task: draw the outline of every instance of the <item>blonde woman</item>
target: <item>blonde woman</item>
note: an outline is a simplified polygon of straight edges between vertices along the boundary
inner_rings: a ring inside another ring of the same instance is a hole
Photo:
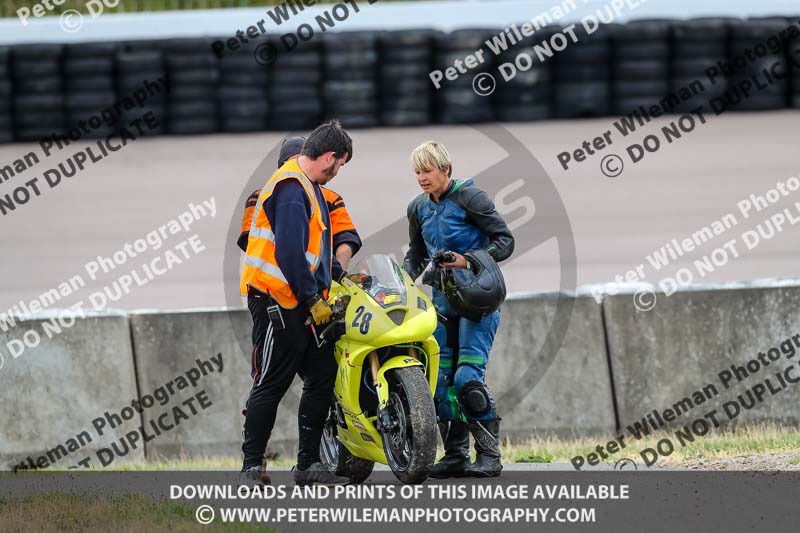
[[[456,180],[452,178],[453,164],[447,149],[440,143],[430,141],[418,146],[411,154],[412,167],[423,192],[411,201],[408,208],[410,247],[403,266],[414,280],[425,270],[423,282],[433,285],[433,302],[438,312],[445,318],[440,321],[434,334],[440,346],[440,369],[435,398],[439,426],[445,446],[445,457],[434,466],[431,477],[438,478],[461,477],[491,477],[499,475],[502,469],[499,445],[499,422],[491,392],[485,382],[486,367],[500,316],[499,309],[475,322],[455,312],[439,286],[439,269],[462,269],[470,267],[466,255],[477,250],[485,250],[497,262],[507,259],[515,249],[513,235],[485,192],[474,186],[472,180]],[[475,463],[469,461],[469,433],[474,437],[477,456]],[[434,268],[426,269],[432,261]]]

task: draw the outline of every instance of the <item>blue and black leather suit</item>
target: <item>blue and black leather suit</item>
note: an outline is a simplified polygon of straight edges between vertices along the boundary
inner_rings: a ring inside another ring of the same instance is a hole
[[[405,258],[404,268],[414,280],[425,270],[434,254],[439,250],[452,251],[463,255],[467,251],[479,248],[485,249],[498,263],[510,257],[514,249],[514,237],[487,194],[473,185],[473,180],[451,180],[448,187],[436,203],[429,194],[423,193],[413,199],[408,207],[410,246]],[[494,403],[485,384],[485,373],[490,351],[499,322],[500,314],[499,310],[476,322],[457,316],[448,304],[443,293],[434,287],[433,302],[437,310],[446,320],[440,320],[434,335],[440,346],[440,368],[435,399],[439,421],[466,420],[490,420],[496,418]],[[461,403],[461,394],[465,387],[482,386],[489,397],[491,406],[488,412],[476,415]]]

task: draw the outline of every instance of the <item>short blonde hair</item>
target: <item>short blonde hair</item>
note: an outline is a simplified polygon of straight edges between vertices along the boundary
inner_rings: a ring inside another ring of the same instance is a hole
[[[448,177],[452,175],[452,161],[448,152],[444,145],[433,141],[429,141],[420,145],[414,149],[411,155],[411,160],[412,166],[415,172],[419,170],[428,171],[437,168],[442,171],[447,171]]]

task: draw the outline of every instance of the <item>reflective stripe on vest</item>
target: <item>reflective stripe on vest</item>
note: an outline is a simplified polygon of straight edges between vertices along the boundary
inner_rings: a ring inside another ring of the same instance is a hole
[[[275,235],[270,229],[264,228],[256,227],[250,230],[250,235],[251,235],[257,238],[263,238],[274,244],[275,242]],[[321,260],[320,257],[310,252],[306,252],[305,257],[312,266],[312,270],[316,270]],[[255,264],[251,266],[256,266]]]
[[[264,209],[264,203],[270,197],[278,183],[285,179],[297,179],[308,195],[311,208],[311,215],[309,221],[309,241],[305,256],[311,272],[315,272],[320,264],[323,245],[324,231],[327,229],[322,219],[322,212],[318,207],[318,202],[313,183],[301,172],[295,160],[291,160],[275,173],[265,185],[260,194],[253,215],[245,260],[243,265],[240,289],[243,295],[247,293],[247,287],[251,286],[263,292],[268,293],[284,308],[295,308],[298,302],[277,262],[275,255],[275,234],[272,230]]]

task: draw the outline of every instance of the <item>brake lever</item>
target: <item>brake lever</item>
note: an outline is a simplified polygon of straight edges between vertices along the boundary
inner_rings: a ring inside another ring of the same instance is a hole
[[[339,324],[344,324],[344,318],[336,320],[333,321],[320,332],[319,337],[324,340],[322,341],[324,342],[326,334],[335,326]]]

